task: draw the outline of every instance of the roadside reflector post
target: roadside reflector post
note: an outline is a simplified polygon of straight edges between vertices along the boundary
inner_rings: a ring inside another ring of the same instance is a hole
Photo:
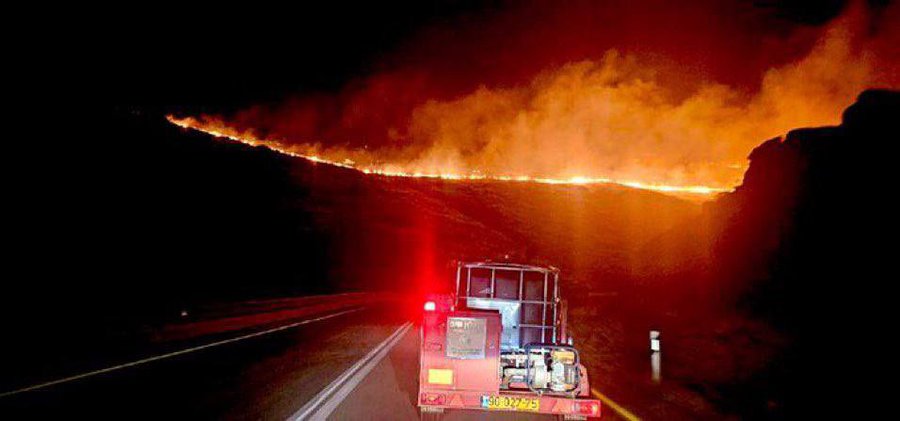
[[[650,342],[650,351],[654,353],[660,351],[660,332],[657,330],[650,330],[649,336]]]
[[[650,344],[650,352],[652,379],[654,383],[659,383],[661,379],[661,344],[660,331],[656,330],[650,330],[649,334]]]

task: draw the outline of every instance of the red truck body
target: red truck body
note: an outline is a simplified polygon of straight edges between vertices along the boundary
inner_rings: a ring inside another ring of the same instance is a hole
[[[458,266],[456,287],[453,294],[429,296],[425,301],[420,340],[419,406],[423,414],[438,414],[447,409],[465,409],[495,411],[516,411],[556,415],[568,419],[582,419],[600,416],[601,401],[591,399],[587,373],[566,332],[565,302],[558,297],[558,271],[553,268],[489,262],[485,263],[462,263]]]

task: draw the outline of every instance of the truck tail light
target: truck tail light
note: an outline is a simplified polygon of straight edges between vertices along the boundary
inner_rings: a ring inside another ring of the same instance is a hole
[[[421,398],[421,403],[427,405],[443,405],[446,399],[444,394],[428,393],[422,393]]]
[[[583,415],[590,415],[595,416],[599,415],[600,411],[600,406],[599,402],[593,401],[587,402],[580,402],[576,403],[575,413],[576,412]]]
[[[435,311],[436,307],[436,305],[434,301],[428,301],[424,303],[424,310],[430,312]]]

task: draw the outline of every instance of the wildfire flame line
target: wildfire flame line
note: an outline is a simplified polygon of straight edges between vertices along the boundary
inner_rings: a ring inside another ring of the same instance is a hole
[[[167,114],[166,119],[174,125],[208,134],[215,137],[227,139],[251,146],[261,146],[282,154],[315,162],[353,170],[366,174],[391,177],[426,178],[448,180],[476,180],[574,185],[605,184],[669,193],[700,195],[712,195],[718,193],[733,191],[731,189],[698,185],[670,185],[647,183],[630,180],[619,180],[601,177],[587,177],[553,178],[535,177],[520,175],[490,175],[478,173],[461,174],[408,172],[393,170],[371,166],[361,166],[349,159],[341,161],[327,159],[317,155],[298,153],[280,142],[272,140],[259,139],[223,129],[213,128],[201,121],[190,117],[180,118]]]

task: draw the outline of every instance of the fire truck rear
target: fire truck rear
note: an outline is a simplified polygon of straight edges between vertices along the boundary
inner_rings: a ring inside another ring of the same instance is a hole
[[[581,363],[579,354],[566,330],[566,304],[559,296],[558,269],[516,264],[483,262],[458,264],[454,294],[432,295],[425,301],[420,343],[419,406],[423,417],[437,418],[447,409],[464,409],[491,411],[516,411],[557,415],[561,419],[583,419],[600,416],[600,401],[591,399],[587,371]]]

